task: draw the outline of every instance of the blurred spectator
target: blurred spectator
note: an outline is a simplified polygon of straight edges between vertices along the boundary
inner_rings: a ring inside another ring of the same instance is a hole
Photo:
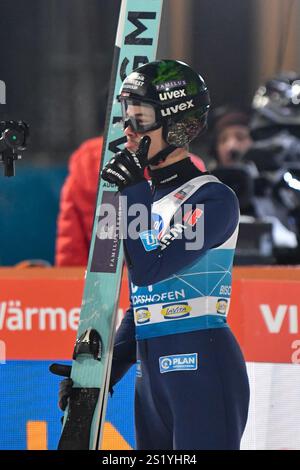
[[[250,162],[246,165],[242,160],[244,155],[253,144],[249,129],[250,113],[237,107],[228,105],[216,109],[212,114],[211,123],[211,154],[215,160],[211,173],[216,176],[223,182],[232,188],[238,196],[241,214],[255,216],[254,201],[253,202],[254,192],[253,173]],[[254,175],[257,176],[257,171],[254,167]]]
[[[69,165],[69,174],[62,189],[59,214],[57,224],[57,232],[55,262],[56,266],[85,266],[87,262],[92,230],[100,165],[100,158],[102,150],[103,137],[91,138],[85,142],[71,155]]]
[[[251,229],[254,235],[252,224],[260,221],[271,225],[273,242],[276,249],[288,248],[293,249],[297,248],[297,239],[295,233],[296,222],[291,221],[291,214],[281,202],[276,192],[278,176],[281,182],[283,160],[295,159],[296,137],[288,135],[287,112],[283,107],[287,106],[288,84],[282,84],[282,79],[278,80],[272,80],[260,88],[255,95],[253,103],[253,115],[232,107],[219,108],[215,112],[212,137],[212,154],[217,162],[212,172],[216,176],[235,191],[239,199],[241,215],[249,218],[242,217],[240,222],[250,224],[244,234]],[[279,95],[286,93],[285,99],[279,100]],[[295,135],[297,126],[293,122],[293,132]],[[261,237],[261,227],[257,232],[257,238]],[[258,245],[263,242],[257,240]],[[282,181],[280,188],[282,192]],[[278,170],[281,174],[277,175]]]
[[[212,129],[212,146],[211,150],[212,156],[217,160],[217,166],[225,167],[234,165],[240,161],[243,154],[249,149],[252,144],[252,139],[250,135],[249,124],[250,117],[248,113],[240,109],[232,107],[224,107],[220,108],[217,108],[213,114]]]
[[[59,214],[57,224],[57,232],[55,262],[56,266],[86,266],[87,262],[92,232],[100,165],[100,159],[102,151],[103,137],[97,137],[86,141],[71,155],[69,165],[69,174],[62,189]],[[201,158],[193,154],[189,154],[195,166],[202,171],[206,171],[204,163]]]

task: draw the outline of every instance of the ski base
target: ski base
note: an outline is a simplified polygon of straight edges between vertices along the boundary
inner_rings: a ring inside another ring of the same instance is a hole
[[[69,402],[68,415],[59,441],[58,450],[89,450],[91,424],[98,399],[100,390],[99,388],[73,388]]]

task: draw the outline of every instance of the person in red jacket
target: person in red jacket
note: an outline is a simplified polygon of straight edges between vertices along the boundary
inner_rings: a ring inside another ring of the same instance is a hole
[[[97,137],[86,141],[71,155],[69,163],[69,173],[66,179],[61,192],[59,215],[58,214],[55,260],[56,266],[85,266],[87,262],[92,230],[100,165],[100,159],[102,150],[103,138]]]
[[[69,173],[63,186],[61,193],[59,213],[57,223],[57,232],[55,258],[55,266],[86,266],[87,263],[92,231],[100,165],[103,141],[103,137],[96,137],[86,141],[71,155],[69,163]],[[205,172],[205,165],[201,158],[190,153],[191,160],[198,169]]]

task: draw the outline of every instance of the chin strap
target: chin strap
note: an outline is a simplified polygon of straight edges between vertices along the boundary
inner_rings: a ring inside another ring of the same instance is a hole
[[[173,152],[173,151],[177,149],[177,147],[172,145],[170,145],[168,146],[159,152],[154,156],[148,160],[147,165],[147,166],[151,165],[155,166],[164,161],[165,161],[169,154]]]

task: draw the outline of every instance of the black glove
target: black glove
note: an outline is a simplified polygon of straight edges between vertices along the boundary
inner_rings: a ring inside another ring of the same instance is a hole
[[[49,369],[51,373],[61,376],[68,377],[60,382],[59,387],[59,400],[58,404],[60,409],[63,411],[66,409],[68,402],[69,397],[70,397],[73,384],[73,380],[70,378],[71,370],[71,366],[54,363],[50,365]]]
[[[61,376],[66,378],[60,382],[59,387],[59,399],[58,403],[59,407],[64,412],[68,404],[68,399],[70,398],[73,385],[73,381],[70,377],[71,371],[71,367],[72,366],[54,363],[49,366],[50,372],[56,375]],[[111,384],[108,392],[112,396],[114,392]]]
[[[117,185],[119,190],[121,190],[128,186],[138,183],[144,180],[144,169],[147,165],[147,158],[151,140],[149,136],[144,136],[140,142],[137,152],[134,154],[125,149],[122,151],[117,153],[105,166],[101,173],[101,176],[104,180]]]

